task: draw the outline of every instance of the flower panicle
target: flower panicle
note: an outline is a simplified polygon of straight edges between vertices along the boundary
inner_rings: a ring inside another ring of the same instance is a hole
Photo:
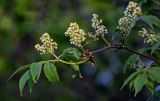
[[[71,24],[70,22],[70,25],[66,32],[65,31],[65,36],[69,36],[70,38],[70,43],[78,47],[81,47],[82,45],[82,41],[83,43],[86,39],[85,36],[86,34],[83,29],[80,29],[78,24],[76,22],[72,22]]]
[[[57,47],[57,43],[53,41],[55,40],[51,39],[49,34],[48,33],[44,33],[40,38],[40,39],[42,43],[42,45],[38,44],[35,45],[35,49],[41,53],[39,54],[46,54],[47,53],[54,54],[55,49],[59,48]]]
[[[93,38],[98,40],[100,36],[104,37],[104,35],[108,33],[108,31],[106,27],[102,24],[103,22],[103,20],[98,18],[99,16],[97,14],[93,14],[93,17],[91,21],[92,21],[92,28],[94,29],[95,33],[89,33],[89,36]]]
[[[148,43],[153,44],[157,42],[158,42],[158,41],[160,38],[160,36],[159,36],[152,32],[149,32],[144,26],[141,31],[140,29],[139,33],[138,31],[139,35],[140,36],[144,39],[144,43]]]
[[[125,34],[129,33],[130,29],[134,26],[134,22],[137,17],[142,15],[142,13],[141,9],[138,5],[138,4],[132,1],[130,1],[125,11],[124,12],[124,16],[123,17],[119,19],[118,24],[118,25],[117,29],[121,31],[120,32]]]

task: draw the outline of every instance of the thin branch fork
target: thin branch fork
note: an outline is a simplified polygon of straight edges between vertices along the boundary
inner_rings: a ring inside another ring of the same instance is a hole
[[[93,54],[106,50],[111,49],[115,49],[119,50],[123,49],[128,51],[132,53],[134,53],[141,56],[151,60],[158,64],[160,64],[160,61],[151,56],[150,55],[141,53],[127,47],[117,46],[109,46],[105,47],[95,51],[92,51],[91,54]]]

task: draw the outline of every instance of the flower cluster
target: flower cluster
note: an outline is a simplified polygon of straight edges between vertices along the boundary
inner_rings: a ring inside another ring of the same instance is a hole
[[[118,25],[117,29],[120,30],[121,33],[123,33],[127,34],[132,27],[134,26],[134,22],[136,18],[142,14],[141,8],[137,5],[138,4],[131,1],[130,3],[129,1],[129,4],[124,12],[124,17],[120,18],[118,22],[119,25]]]
[[[105,26],[103,25],[102,24],[102,19],[98,19],[98,15],[97,14],[93,14],[92,22],[92,26],[95,31],[95,34],[91,33],[89,33],[89,36],[94,38],[97,39],[98,39],[99,36],[103,36],[102,37],[106,34],[108,33],[108,32]]]
[[[69,36],[70,38],[70,43],[75,45],[76,46],[81,47],[82,46],[82,42],[84,42],[86,38],[85,37],[86,34],[83,29],[80,29],[78,24],[74,22],[75,23],[70,23],[70,25],[66,32],[65,31],[65,36]]]
[[[38,44],[35,45],[35,49],[36,47],[37,51],[41,52],[39,53],[42,54],[48,53],[53,54],[55,49],[57,49],[57,43],[52,40],[54,39],[51,39],[48,33],[44,33],[40,38],[40,39],[43,44],[42,45]]]
[[[144,43],[148,43],[152,44],[158,42],[158,41],[160,38],[160,36],[156,36],[154,33],[150,33],[146,28],[141,28],[143,29],[138,32],[141,37],[144,38]]]

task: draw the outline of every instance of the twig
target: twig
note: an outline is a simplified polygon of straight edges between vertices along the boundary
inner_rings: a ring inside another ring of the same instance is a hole
[[[105,43],[110,46],[111,44],[103,37],[105,36],[101,36]]]
[[[99,49],[95,51],[90,52],[93,54],[106,50],[113,48],[117,48],[116,49],[118,48],[115,46],[110,46],[106,47]]]

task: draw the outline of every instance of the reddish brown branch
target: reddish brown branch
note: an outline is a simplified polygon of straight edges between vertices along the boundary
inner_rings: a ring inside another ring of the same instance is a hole
[[[127,47],[117,46],[107,46],[109,47],[105,47],[95,51],[90,52],[93,54],[106,50],[111,49],[111,48],[119,50],[123,49],[128,51],[132,53],[134,53],[141,56],[151,60],[157,63],[158,64],[160,64],[160,61],[151,56],[150,55],[141,53]]]

